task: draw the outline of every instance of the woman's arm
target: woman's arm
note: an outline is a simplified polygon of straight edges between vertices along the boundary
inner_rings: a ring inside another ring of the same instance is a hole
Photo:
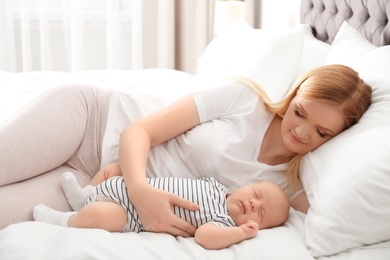
[[[310,205],[307,198],[306,193],[303,191],[298,195],[291,201],[291,205],[294,209],[302,212],[307,213],[308,209],[309,209]]]
[[[173,235],[184,236],[192,236],[196,229],[191,225],[174,214],[171,209],[172,204],[191,210],[199,209],[197,205],[173,194],[159,190],[148,185],[146,181],[146,165],[150,148],[160,144],[183,133],[199,124],[199,118],[194,99],[191,94],[179,100],[167,107],[130,125],[121,133],[119,147],[119,158],[123,174],[128,190],[128,194],[130,199],[134,205],[144,227],[147,231],[158,232],[166,232]]]
[[[237,227],[223,227],[210,223],[206,223],[199,227],[195,233],[195,241],[202,246],[207,249],[220,249],[225,248],[242,241],[256,236],[259,228],[257,223],[251,220]]]

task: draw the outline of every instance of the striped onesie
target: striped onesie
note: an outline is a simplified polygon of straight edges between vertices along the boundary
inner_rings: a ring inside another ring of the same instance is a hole
[[[159,189],[171,192],[177,195],[193,202],[200,206],[199,210],[195,211],[190,211],[177,206],[173,206],[173,211],[176,215],[185,220],[194,226],[198,227],[203,224],[210,222],[220,226],[236,226],[234,220],[228,215],[226,198],[230,194],[229,190],[213,178],[192,179],[175,177],[162,177],[160,178],[148,178],[147,180],[150,185]],[[121,232],[140,232],[145,231],[132,204],[129,200],[127,190],[123,177],[114,177],[96,186],[93,193],[87,198],[86,205],[94,201],[114,201],[123,207],[127,213],[128,217],[127,223]]]

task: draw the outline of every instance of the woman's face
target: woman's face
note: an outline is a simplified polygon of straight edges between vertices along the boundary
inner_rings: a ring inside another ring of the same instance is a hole
[[[345,129],[345,124],[343,116],[338,107],[309,100],[309,99],[304,98],[298,94],[298,95],[293,98],[283,119],[281,128],[282,138],[285,146],[292,152],[298,154],[304,154],[315,149],[338,134]]]

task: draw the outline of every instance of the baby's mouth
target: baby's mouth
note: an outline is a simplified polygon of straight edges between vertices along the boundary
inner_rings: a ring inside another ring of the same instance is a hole
[[[246,214],[246,209],[247,211],[245,204],[242,202],[241,202],[244,214]]]

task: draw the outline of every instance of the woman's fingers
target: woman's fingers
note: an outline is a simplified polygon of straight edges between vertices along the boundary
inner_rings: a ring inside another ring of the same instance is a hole
[[[196,228],[185,221],[179,218],[178,217],[178,221],[175,221],[175,226],[171,226],[170,231],[169,233],[175,236],[188,237],[193,237],[195,233],[196,229]]]
[[[196,204],[172,193],[154,188],[148,185],[143,191],[143,195],[137,199],[142,199],[142,201],[134,200],[133,203],[136,208],[141,221],[146,231],[160,233],[168,233],[177,236],[189,237],[194,235],[196,228],[173,213],[172,206],[182,207],[188,210],[193,211],[198,210],[199,206]]]
[[[171,204],[174,205],[178,206],[191,211],[195,211],[199,209],[199,205],[193,202],[183,198],[176,195],[172,194],[171,199]]]
[[[174,214],[172,225],[172,232],[175,232],[175,235],[184,237],[193,236],[196,230],[196,228],[192,225],[186,221],[175,215]],[[173,205],[192,211],[195,211],[199,209],[199,205],[176,195],[172,194],[171,193],[170,204]]]
[[[158,218],[155,222],[151,222],[149,226],[144,226],[145,229],[150,232],[163,233],[168,233],[175,236],[189,237],[194,235],[196,228],[187,222],[176,215],[172,211],[170,207],[168,214],[157,214]]]
[[[194,236],[196,229],[196,227],[195,227],[184,220],[178,217],[177,218],[175,221],[173,228],[174,231],[176,236],[188,237],[193,236]]]

